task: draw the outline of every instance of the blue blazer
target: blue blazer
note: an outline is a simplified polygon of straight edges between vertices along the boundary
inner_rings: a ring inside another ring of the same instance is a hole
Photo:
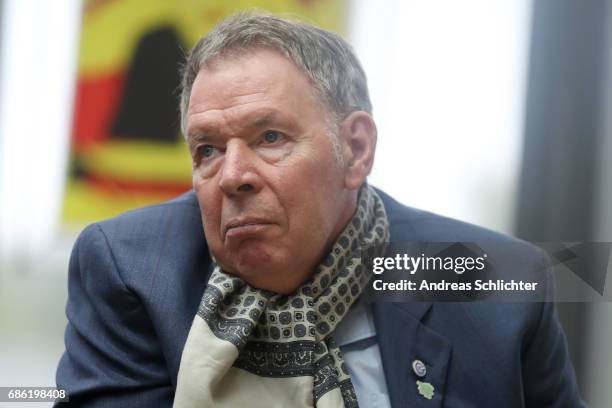
[[[65,333],[66,350],[57,368],[57,386],[68,391],[72,406],[95,407],[168,407],[172,405],[182,350],[211,271],[211,263],[203,231],[198,203],[192,191],[170,202],[132,211],[112,219],[91,225],[82,232],[75,244],[69,266],[69,295],[66,311],[68,323]],[[582,407],[573,369],[569,360],[565,337],[552,303],[395,303],[381,302],[372,305],[385,376],[393,408],[418,407]],[[468,224],[404,206],[381,192],[391,224],[391,241],[466,241],[513,240],[508,237]],[[418,393],[411,361],[421,359],[428,366],[425,380],[435,386],[434,398],[428,401]],[[522,255],[530,263],[546,262],[538,250],[526,245]]]

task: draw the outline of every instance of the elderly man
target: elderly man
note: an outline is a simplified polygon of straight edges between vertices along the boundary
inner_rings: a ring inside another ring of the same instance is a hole
[[[220,23],[194,47],[185,65],[181,103],[182,125],[193,160],[193,191],[167,203],[137,210],[88,227],[78,239],[70,263],[65,353],[58,367],[57,384],[69,392],[71,402],[79,406],[145,407],[160,406],[193,407],[479,407],[572,407],[581,405],[564,338],[552,304],[357,303],[372,275],[353,255],[366,245],[381,248],[389,241],[453,241],[512,240],[496,233],[403,206],[365,182],[373,163],[377,136],[364,73],[349,45],[337,35],[315,27],[262,14],[239,14]],[[546,262],[538,252],[525,245],[523,256],[534,264]]]

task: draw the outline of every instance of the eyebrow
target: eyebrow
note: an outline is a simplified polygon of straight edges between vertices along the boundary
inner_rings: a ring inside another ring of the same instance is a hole
[[[253,128],[261,128],[266,126],[273,122],[276,117],[276,113],[274,112],[269,112],[258,118],[250,122],[247,126]]]
[[[187,138],[189,146],[192,147],[195,143],[210,142],[218,142],[219,139],[223,139],[219,135],[208,131],[204,129],[200,129],[189,133]],[[242,128],[251,129],[260,129],[270,125],[270,124],[274,122],[277,116],[276,112],[267,112],[262,115],[252,120],[248,121],[246,125]]]
[[[188,146],[190,150],[194,149],[196,144],[209,142],[210,143],[215,141],[220,138],[214,136],[208,132],[204,131],[195,131],[188,134],[187,141]]]

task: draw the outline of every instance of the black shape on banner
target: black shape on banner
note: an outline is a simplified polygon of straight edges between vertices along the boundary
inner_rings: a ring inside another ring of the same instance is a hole
[[[179,118],[176,93],[180,82],[180,78],[178,69],[183,56],[180,40],[174,29],[168,26],[159,28],[144,35],[137,46],[132,63],[128,71],[122,99],[114,122],[111,131],[112,138],[116,139],[139,140],[173,143],[179,139]]]

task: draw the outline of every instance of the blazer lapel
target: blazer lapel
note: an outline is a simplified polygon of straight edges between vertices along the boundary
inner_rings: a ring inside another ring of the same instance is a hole
[[[386,381],[392,408],[419,407],[442,407],[446,374],[451,352],[451,343],[444,337],[423,325],[421,321],[432,306],[432,302],[397,303],[385,302],[373,303],[373,313]],[[434,388],[432,399],[428,399],[419,392],[417,385],[417,380],[431,384]],[[422,361],[426,367],[426,374],[423,378],[416,376],[411,364],[416,360]]]

